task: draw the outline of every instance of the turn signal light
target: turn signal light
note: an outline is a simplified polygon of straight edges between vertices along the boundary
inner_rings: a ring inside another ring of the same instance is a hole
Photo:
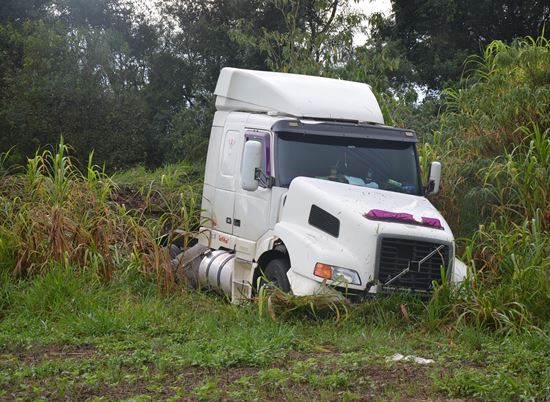
[[[329,265],[321,263],[318,262],[315,266],[314,273],[316,276],[327,279],[332,279],[332,267]]]
[[[337,284],[346,284],[361,285],[361,279],[357,271],[350,269],[337,266],[333,266],[326,264],[317,262],[315,266],[314,271],[314,275],[319,277],[337,282]]]

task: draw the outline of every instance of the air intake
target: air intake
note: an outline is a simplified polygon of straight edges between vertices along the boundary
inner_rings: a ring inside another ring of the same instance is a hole
[[[340,223],[339,219],[334,216],[316,205],[312,205],[309,216],[308,223],[312,226],[317,228],[335,237],[339,236]]]

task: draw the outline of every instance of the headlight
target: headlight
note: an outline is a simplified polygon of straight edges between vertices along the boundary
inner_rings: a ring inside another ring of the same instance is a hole
[[[337,266],[333,266],[321,263],[316,263],[314,271],[314,275],[322,278],[331,280],[336,281],[345,282],[351,284],[357,285],[361,285],[361,280],[359,274],[354,270]]]

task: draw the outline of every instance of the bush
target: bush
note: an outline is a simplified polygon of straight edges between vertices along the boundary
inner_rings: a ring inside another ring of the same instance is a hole
[[[544,170],[548,163],[548,150],[541,150],[546,146],[550,124],[550,43],[545,37],[537,39],[526,38],[507,45],[497,40],[488,46],[482,56],[470,58],[466,65],[467,74],[462,81],[460,89],[448,89],[443,92],[445,112],[441,116],[441,128],[434,135],[432,142],[433,153],[444,163],[445,173],[442,185],[445,191],[434,200],[459,235],[468,236],[475,232],[479,224],[488,221],[492,216],[493,209],[490,205],[496,202],[504,204],[507,200],[503,198],[499,200],[494,200],[495,182],[491,175],[496,174],[496,167],[513,153],[516,166],[520,163],[531,164],[530,174],[541,175],[532,169],[536,165],[524,159],[537,151],[538,167]],[[539,198],[541,191],[549,185],[535,178],[537,191],[531,198]],[[508,198],[514,190],[512,184],[500,183],[509,189],[504,192]],[[535,148],[528,154],[530,141],[535,141]],[[548,198],[542,198],[541,202],[548,202]],[[493,166],[488,174],[487,169]]]
[[[550,171],[550,43],[544,37],[537,40],[526,38],[509,46],[497,41],[489,45],[472,76],[463,82],[464,88],[459,91],[448,91],[448,110],[442,117],[441,142],[423,146],[422,155],[438,155],[449,168],[445,180],[447,194],[436,201],[447,207],[446,214],[463,218],[461,232],[474,232],[465,243],[463,258],[470,266],[470,275],[467,281],[456,290],[444,285],[437,290],[429,306],[431,314],[445,321],[482,327],[505,333],[544,328],[550,320],[550,203],[548,192]]]
[[[197,220],[196,196],[191,187],[173,183],[169,175],[161,177],[166,188],[172,186],[172,191],[162,192],[151,187],[147,190],[143,209],[129,209],[113,200],[117,187],[109,176],[92,164],[92,154],[83,174],[67,154],[68,148],[62,141],[55,152],[45,151],[28,160],[25,176],[11,176],[0,195],[2,208],[0,212],[0,271],[16,278],[26,278],[46,274],[56,264],[81,273],[90,274],[102,282],[109,282],[129,271],[135,271],[146,278],[155,280],[160,289],[168,290],[174,286],[173,275],[168,254],[160,242],[162,231],[168,222],[175,225]],[[165,212],[153,218],[147,216],[148,208],[154,205],[153,198],[165,207]]]

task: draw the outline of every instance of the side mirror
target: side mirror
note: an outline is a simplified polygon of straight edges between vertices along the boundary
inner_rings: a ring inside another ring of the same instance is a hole
[[[429,177],[427,186],[426,191],[427,194],[436,194],[439,192],[441,176],[441,163],[437,161],[431,162],[429,173]]]
[[[243,189],[247,191],[255,191],[259,185],[259,181],[256,175],[256,170],[261,168],[262,154],[262,144],[258,141],[250,140],[245,143],[242,163],[241,178],[241,184]]]

